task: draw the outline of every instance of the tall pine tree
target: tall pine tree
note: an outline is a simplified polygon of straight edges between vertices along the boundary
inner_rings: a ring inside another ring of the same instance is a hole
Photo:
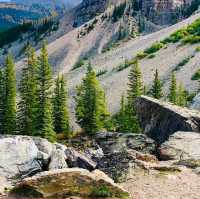
[[[5,87],[4,74],[2,69],[0,69],[0,134],[3,134],[4,132],[4,113],[5,109],[4,105],[6,104],[4,104],[5,100],[4,102],[5,98]]]
[[[185,89],[182,83],[180,83],[178,87],[178,89],[177,94],[178,92],[177,97],[177,105],[184,107],[187,105],[187,97]]]
[[[15,66],[11,55],[8,55],[6,59],[5,67],[6,65],[5,72],[5,103],[4,120],[4,133],[7,134],[15,134],[16,132],[16,77]]]
[[[171,79],[170,90],[169,97],[169,101],[174,104],[178,103],[177,102],[177,84],[176,77],[175,73],[172,73]]]
[[[128,125],[127,130],[130,130],[128,131],[134,133],[138,133],[140,132],[140,128],[138,120],[136,113],[135,106],[135,102],[136,98],[142,95],[144,91],[144,88],[142,80],[142,76],[140,68],[137,60],[136,60],[130,71],[129,77],[129,81],[128,86],[129,86],[128,93],[128,104],[126,108],[126,116],[128,121]]]
[[[53,124],[52,103],[52,74],[50,65],[48,59],[48,54],[45,43],[41,49],[41,53],[38,59],[37,80],[37,97],[38,95],[37,104],[37,111],[36,118],[37,116],[36,125],[37,123],[36,130],[36,134],[34,135],[49,139],[51,141],[55,141],[55,137],[56,137],[54,130]]]
[[[65,135],[69,135],[69,115],[67,105],[68,101],[67,100],[67,94],[65,82],[63,74],[60,78],[60,76],[57,77],[55,90],[54,91],[53,107],[54,125],[54,129],[56,133],[64,133]]]
[[[86,133],[92,135],[96,133],[98,131],[104,128],[107,121],[109,115],[107,110],[106,108],[105,95],[103,90],[100,85],[99,81],[97,80],[96,75],[91,66],[91,64],[89,64],[85,78],[82,80],[82,84],[81,85],[77,87],[77,94],[75,98],[76,106],[76,118],[78,123]]]
[[[18,106],[18,120],[19,130],[20,134],[25,135],[32,135],[35,133],[36,129],[36,84],[37,86],[36,78],[37,60],[35,56],[35,53],[33,48],[29,47],[27,53],[27,65],[23,68],[22,73],[21,79],[19,87],[20,96],[20,100]]]
[[[162,90],[162,84],[160,79],[159,78],[158,70],[156,68],[156,71],[154,77],[153,85],[151,90],[151,94],[154,98],[158,99],[162,98],[163,95]]]

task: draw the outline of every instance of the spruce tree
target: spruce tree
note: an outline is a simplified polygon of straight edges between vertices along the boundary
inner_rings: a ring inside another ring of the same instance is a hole
[[[140,132],[140,128],[136,112],[135,107],[135,102],[136,98],[142,95],[144,91],[144,89],[142,81],[142,76],[140,68],[137,60],[136,60],[130,71],[129,77],[129,81],[128,86],[129,86],[128,93],[128,103],[126,109],[126,115],[128,122],[127,130],[130,130],[128,131],[134,133],[138,133]]]
[[[0,69],[0,134],[3,134],[4,132],[4,113],[5,109],[4,105],[6,104],[4,104],[5,100],[4,102],[5,96],[5,87],[4,74],[2,69]]]
[[[144,88],[142,80],[142,75],[139,65],[138,60],[136,60],[130,71],[129,75],[129,79],[128,88],[129,86],[128,93],[128,103],[132,105],[136,104],[135,103],[136,98],[140,96],[144,93]]]
[[[20,99],[18,106],[18,118],[19,130],[20,134],[25,135],[34,135],[34,134],[36,130],[36,98],[36,86],[37,84],[36,79],[37,59],[36,60],[34,49],[29,47],[27,53],[27,63],[25,67],[23,68],[19,87]]]
[[[185,89],[182,83],[180,83],[178,89],[178,90],[177,94],[178,92],[177,97],[177,105],[184,107],[187,105],[187,98]]]
[[[177,84],[176,77],[175,73],[172,73],[171,79],[170,90],[169,97],[169,101],[174,104],[178,103],[177,102]]]
[[[162,84],[159,78],[158,70],[156,68],[156,71],[154,77],[153,85],[151,90],[151,94],[154,98],[158,99],[162,98],[163,95],[162,90]]]
[[[64,79],[64,78],[63,74],[60,78],[60,76],[57,77],[55,90],[54,91],[53,107],[54,125],[54,129],[56,133],[63,133],[66,135],[70,134],[69,133],[69,115],[67,105],[67,96],[66,87]]]
[[[9,54],[6,59],[5,67],[6,65],[5,72],[5,98],[4,125],[4,133],[7,134],[16,134],[16,77],[15,66],[11,55]]]
[[[76,115],[77,123],[81,126],[85,133],[92,135],[94,134],[105,127],[109,115],[108,112],[106,108],[105,95],[103,90],[100,85],[99,81],[97,80],[96,75],[91,66],[91,64],[89,64],[85,78],[83,78],[82,83],[81,85],[77,87],[77,94],[75,98],[76,106]]]
[[[37,80],[37,92],[36,92],[38,97],[37,100],[37,111],[36,118],[37,116],[36,122],[37,126],[36,127],[36,131],[35,135],[38,136],[49,139],[51,141],[55,141],[55,137],[56,135],[54,131],[53,123],[52,104],[52,74],[50,65],[48,59],[48,54],[45,43],[44,45],[43,43],[43,47],[42,47],[40,56],[38,58]]]

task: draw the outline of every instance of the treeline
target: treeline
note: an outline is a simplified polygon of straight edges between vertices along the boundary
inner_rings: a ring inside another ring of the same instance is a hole
[[[11,55],[8,55],[5,61],[5,67],[0,70],[0,134],[17,134],[35,136],[39,136],[55,142],[57,133],[69,137],[73,135],[70,126],[68,105],[68,98],[66,85],[63,74],[58,76],[54,84],[50,65],[48,59],[48,55],[45,43],[38,58],[36,56],[33,48],[29,47],[27,51],[27,59],[26,64],[22,70],[19,86],[19,101],[16,100],[16,81],[15,66]],[[75,111],[76,121],[80,126],[85,134],[92,135],[101,130],[116,131],[134,133],[141,133],[139,122],[137,117],[135,103],[137,98],[142,95],[147,93],[146,88],[142,80],[142,74],[137,60],[134,61],[128,77],[129,80],[127,94],[122,96],[120,106],[120,111],[112,117],[107,108],[105,93],[98,80],[95,72],[89,63],[86,74],[81,83],[76,89],[75,104]],[[170,91],[168,97],[169,101],[180,106],[185,106],[187,102],[186,97],[186,92],[181,83],[178,87],[174,72],[171,78]],[[163,98],[163,86],[156,69],[152,87],[148,94],[157,99]]]
[[[34,40],[37,40],[40,35],[45,33],[48,31],[54,31],[58,29],[59,24],[58,20],[54,17],[45,17],[45,18],[35,21],[31,22],[27,22],[13,27],[8,29],[1,32],[0,33],[0,48],[21,38],[24,33],[31,32],[34,38]]]

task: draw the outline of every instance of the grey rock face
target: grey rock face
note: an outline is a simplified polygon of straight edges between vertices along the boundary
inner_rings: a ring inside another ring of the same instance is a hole
[[[194,109],[200,110],[200,93],[196,96],[195,96],[190,107]]]
[[[200,112],[198,111],[193,110],[173,105],[169,103],[159,101],[149,97],[143,96],[142,96],[136,100],[136,109],[140,123],[144,133],[146,134],[155,140],[159,143],[163,143],[165,141],[169,138],[169,136],[178,131],[185,131],[190,132],[188,131],[200,132]]]
[[[77,167],[89,170],[91,171],[96,169],[97,163],[93,161],[84,154],[77,151],[72,148],[67,148],[65,151],[66,159],[69,166],[70,167]]]
[[[60,149],[55,149],[55,151],[54,149],[50,158],[51,159],[49,165],[49,170],[59,169],[68,168],[68,166],[65,160],[66,159],[64,151]]]
[[[159,149],[160,158],[163,160],[179,160],[183,162],[185,160],[190,160],[190,162],[194,160],[200,160],[200,135],[199,133],[191,132],[176,132],[176,133],[170,136],[168,141],[164,142]]]
[[[39,151],[33,140],[29,137],[21,136],[9,136],[5,137],[1,136],[0,139],[0,176],[3,176],[8,178],[19,177],[23,177],[34,174],[42,170],[39,159],[38,154]]]

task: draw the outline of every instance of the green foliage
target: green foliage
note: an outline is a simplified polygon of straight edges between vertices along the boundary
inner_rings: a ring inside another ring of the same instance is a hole
[[[38,63],[37,82],[37,94],[38,98],[37,101],[38,101],[37,108],[37,130],[35,135],[38,136],[49,139],[51,141],[55,141],[55,134],[53,126],[52,104],[52,91],[51,93],[52,87],[52,76],[51,69],[50,65],[48,61],[48,55],[45,43],[41,49],[41,53],[38,59]]]
[[[129,74],[129,80],[128,87],[129,85],[128,94],[128,99],[131,104],[134,105],[135,101],[135,99],[143,94],[143,87],[142,76],[140,68],[137,60],[136,60],[134,65],[132,67]]]
[[[188,34],[187,29],[182,29],[178,30],[170,35],[170,36],[163,41],[163,43],[175,43],[179,41],[187,36],[188,36]]]
[[[112,193],[108,187],[104,186],[99,186],[101,187],[94,187],[94,190],[93,188],[91,196],[97,198],[103,198],[112,197]]]
[[[98,79],[97,81],[96,75],[91,66],[91,64],[89,64],[85,78],[83,78],[82,83],[81,85],[77,87],[76,95],[75,99],[76,105],[76,115],[77,123],[81,126],[85,133],[92,135],[96,133],[97,131],[102,130],[105,126],[108,119],[109,114],[106,108],[105,95],[103,90],[100,85]]]
[[[98,77],[102,76],[108,72],[105,68],[104,70],[99,70],[96,75],[96,77]]]
[[[85,63],[83,59],[81,59],[73,66],[72,70],[75,70],[83,66],[84,66]]]
[[[193,56],[188,56],[190,57],[187,57],[184,59],[178,64],[177,65],[173,70],[174,71],[179,71],[181,68],[182,67],[188,63],[192,57]]]
[[[5,133],[3,132],[4,118],[4,114],[5,108],[4,110],[5,106],[4,108],[5,92],[5,83],[4,76],[4,72],[1,68],[0,70],[0,134],[1,134]]]
[[[196,52],[200,52],[200,46],[199,46],[197,47],[196,48]]]
[[[69,114],[67,106],[67,96],[66,87],[64,79],[64,78],[63,74],[60,78],[58,75],[56,82],[56,86],[54,91],[53,106],[54,127],[55,132],[58,133],[62,133],[66,135],[69,135]]]
[[[136,59],[140,60],[148,56],[148,54],[142,51],[143,52],[139,52],[136,56]]]
[[[193,81],[198,80],[200,79],[200,69],[192,76],[191,80],[195,80]]]
[[[151,94],[154,98],[159,99],[163,97],[162,87],[162,83],[160,79],[159,78],[158,70],[156,68],[156,71],[154,77],[153,85],[151,90]]]
[[[185,89],[186,88],[184,88],[182,83],[180,83],[178,88],[177,95],[177,105],[184,107],[187,105],[187,95]]]
[[[190,35],[188,36],[182,40],[182,43],[185,44],[195,44],[200,42],[200,36],[198,35]]]
[[[121,64],[114,69],[118,72],[119,72],[129,67],[130,65],[129,61],[126,59],[125,59],[124,63]]]
[[[146,57],[149,59],[151,59],[155,57],[157,55],[155,54],[151,54]]]
[[[36,130],[36,109],[37,103],[36,98],[37,100],[36,91],[37,88],[36,77],[37,61],[34,50],[35,49],[29,48],[27,52],[27,63],[25,67],[23,68],[19,87],[20,99],[18,106],[18,127],[21,135],[33,135]]]
[[[4,111],[5,115],[4,116],[4,133],[7,134],[15,134],[16,132],[16,81],[15,66],[11,55],[8,55],[6,59],[5,78],[5,107]]]
[[[144,53],[148,54],[152,54],[158,51],[165,46],[164,45],[164,44],[160,42],[157,42],[155,43],[150,47],[145,50]]]
[[[125,11],[126,6],[126,2],[124,3],[123,3],[117,6],[115,6],[112,17],[113,22],[117,22],[123,15]]]
[[[177,102],[177,83],[175,73],[172,73],[171,79],[170,90],[169,96],[169,100],[171,103],[176,104]]]

